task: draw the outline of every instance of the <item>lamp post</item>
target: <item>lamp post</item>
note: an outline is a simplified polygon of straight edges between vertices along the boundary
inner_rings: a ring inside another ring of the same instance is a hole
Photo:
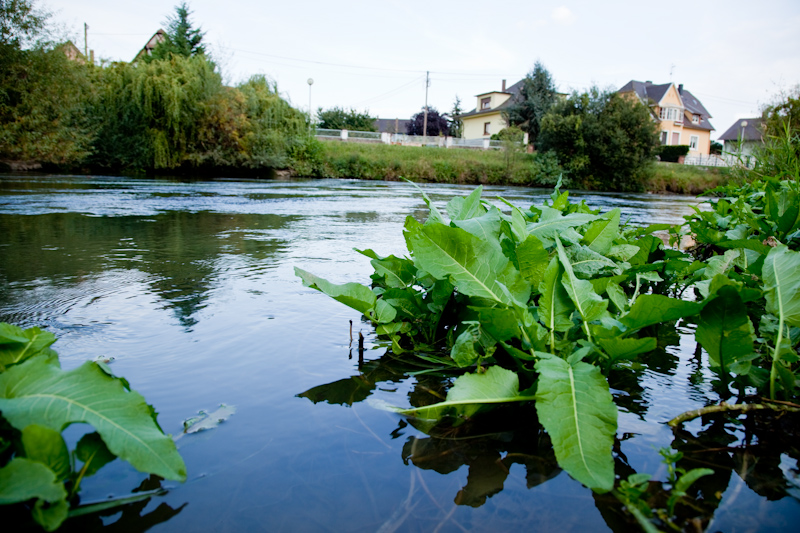
[[[748,124],[747,120],[743,120],[740,124],[741,128],[741,133],[739,147],[739,152],[742,153],[743,151],[745,136],[745,129]]]
[[[309,86],[309,130],[310,132],[312,128],[313,118],[311,103],[311,86],[312,86],[314,82],[313,78],[308,78],[307,82]]]

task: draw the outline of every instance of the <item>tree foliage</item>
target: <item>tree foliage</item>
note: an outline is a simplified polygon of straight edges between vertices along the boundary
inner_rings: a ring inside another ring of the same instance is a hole
[[[317,127],[325,129],[333,129],[371,132],[376,131],[374,122],[375,118],[370,115],[368,109],[362,113],[353,108],[347,109],[338,106],[325,110],[319,108],[316,114],[317,118]]]
[[[199,28],[194,28],[190,18],[192,12],[185,1],[175,7],[175,13],[163,23],[167,27],[165,39],[154,48],[151,55],[144,56],[145,61],[167,59],[174,54],[186,57],[206,54],[205,46],[202,42],[205,33]]]
[[[429,106],[427,116],[427,136],[437,136],[441,135],[446,136],[450,134],[449,124],[447,114],[440,114],[436,108]],[[423,107],[421,111],[412,116],[406,127],[406,133],[410,135],[423,135],[424,130],[425,112]]]
[[[764,107],[762,111],[762,116],[765,123],[765,133],[769,136],[780,136],[787,127],[790,134],[800,134],[800,83],[788,91],[777,95],[774,99],[772,103]]]
[[[463,112],[461,105],[461,101],[457,95],[456,95],[452,110],[450,114],[449,123],[449,127],[450,135],[454,137],[461,138],[463,135],[463,122],[460,117]]]
[[[38,39],[46,29],[46,24],[49,14],[35,6],[35,0],[1,0],[0,5],[0,50],[6,47],[20,48],[30,44]]]
[[[523,131],[529,133],[529,142],[533,144],[538,138],[541,128],[541,122],[543,118],[556,101],[557,97],[555,85],[549,72],[541,62],[537,61],[532,69],[522,81],[522,86],[518,94],[514,96],[511,104],[502,114],[507,124],[520,127]]]
[[[576,182],[587,188],[624,191],[641,190],[643,174],[654,156],[654,151],[659,144],[656,128],[646,107],[640,103],[623,98],[617,92],[605,91],[594,87],[587,92],[574,93],[564,101],[556,103],[542,121],[538,149],[543,151],[554,150],[562,165]]]

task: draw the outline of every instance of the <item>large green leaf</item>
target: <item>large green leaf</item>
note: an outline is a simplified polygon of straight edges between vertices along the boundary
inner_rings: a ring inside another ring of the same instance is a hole
[[[516,373],[498,366],[492,366],[483,373],[465,374],[457,378],[448,393],[445,401],[424,407],[407,409],[390,408],[394,411],[406,415],[429,420],[438,420],[448,415],[457,415],[468,418],[475,414],[483,405],[534,400],[533,396],[519,394],[519,380]]]
[[[11,324],[5,323],[0,323],[0,372],[7,366],[19,363],[40,353],[45,350],[56,341],[55,335],[47,331],[44,331],[37,327],[33,327],[25,330]]]
[[[521,275],[526,279],[530,281],[534,287],[538,287],[544,277],[544,273],[549,262],[549,255],[542,243],[536,236],[529,236],[517,246],[516,253]]]
[[[376,296],[369,288],[360,284],[351,282],[339,285],[331,283],[326,280],[299,268],[295,267],[295,274],[303,280],[304,286],[318,290],[338,301],[360,312],[365,314],[376,305]]]
[[[421,269],[440,279],[450,279],[461,293],[500,302],[508,305],[512,303],[508,296],[500,287],[498,281],[507,287],[511,295],[520,302],[527,302],[530,295],[530,285],[520,274],[509,259],[504,255],[497,239],[487,241],[478,238],[462,229],[438,224],[421,225],[411,217],[407,217],[405,228],[405,238],[416,265]]]
[[[646,294],[638,297],[628,313],[622,316],[619,320],[631,330],[638,329],[663,322],[672,322],[699,313],[707,302],[690,302],[656,294]]]
[[[59,431],[35,424],[30,424],[21,431],[21,439],[26,458],[43,464],[52,470],[59,480],[65,479],[71,471],[70,456],[65,442]]]
[[[481,203],[482,186],[478,186],[466,197],[453,197],[447,204],[446,209],[451,221],[460,221],[482,216],[487,212]]]
[[[657,339],[652,337],[636,338],[627,338],[613,337],[611,338],[597,338],[596,341],[601,348],[614,360],[625,359],[631,359],[637,355],[655,350],[657,346]]]
[[[537,222],[528,224],[528,229],[529,233],[540,238],[547,247],[551,246],[555,237],[568,229],[580,226],[598,219],[597,216],[584,213],[574,213],[564,216],[559,210],[544,206],[540,208],[541,210],[541,216]]]
[[[483,215],[478,217],[462,220],[453,221],[452,224],[483,240],[489,241],[496,240],[500,231],[501,219],[499,210],[493,207]]]
[[[578,481],[598,492],[610,491],[614,484],[614,464],[611,452],[617,426],[617,411],[610,393],[608,385],[599,368],[584,362],[578,362],[572,365],[557,356],[538,360],[535,367],[539,374],[536,396],[536,408],[540,422],[550,435],[559,465]]]
[[[619,238],[620,209],[616,208],[602,215],[601,219],[595,221],[591,223],[585,233],[582,243],[594,251],[600,254],[607,254],[610,250],[613,244],[614,239]]]
[[[701,312],[695,336],[697,340],[708,353],[711,367],[722,368],[725,372],[730,372],[732,365],[752,354],[755,340],[754,329],[738,291],[734,286],[728,285],[719,288],[714,299],[705,306]]]
[[[765,260],[762,272],[766,299],[766,311],[779,317],[782,321],[796,327],[800,327],[800,252],[791,251],[785,246],[781,245],[771,250]]]
[[[185,466],[172,440],[158,428],[143,397],[134,391],[126,391],[121,380],[108,375],[96,363],[87,362],[72,371],[64,371],[47,363],[45,357],[39,356],[11,368],[0,376],[0,410],[7,421],[20,431],[31,424],[37,424],[59,432],[72,423],[88,423],[94,427],[114,454],[130,463],[137,469],[169,479],[183,481],[186,477]]]
[[[0,469],[0,505],[22,502],[35,498],[39,498],[49,502],[55,502],[66,499],[67,495],[63,483],[59,482],[55,473],[42,463],[24,458],[16,457],[9,462],[6,466]]]
[[[555,331],[568,331],[574,325],[570,319],[570,315],[574,307],[561,281],[564,270],[557,256],[553,257],[545,272],[543,281],[539,284],[539,291],[542,295],[539,301],[539,317],[548,329]]]
[[[586,280],[580,280],[575,276],[569,259],[557,235],[555,238],[559,257],[565,272],[562,278],[562,283],[574,305],[583,319],[587,335],[591,338],[589,333],[588,322],[601,318],[607,312],[608,301],[595,292],[592,283]]]

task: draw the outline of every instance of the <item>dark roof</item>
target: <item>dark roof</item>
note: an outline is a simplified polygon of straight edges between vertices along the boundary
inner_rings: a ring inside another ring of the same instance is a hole
[[[378,118],[373,122],[378,132],[382,133],[386,132],[393,133],[406,133],[406,125],[411,121],[407,119],[384,119]],[[397,123],[397,128],[394,127]]]
[[[470,117],[485,114],[496,113],[494,112],[501,111],[508,107],[514,102],[515,98],[519,93],[523,85],[524,79],[517,82],[506,89],[502,94],[508,94],[511,96],[507,100],[498,106],[490,109],[485,109],[481,110],[475,109],[466,113],[461,114],[460,118]],[[483,94],[489,94],[492,92],[502,92],[500,91],[491,91],[488,93],[481,93],[480,97]]]
[[[632,80],[617,91],[621,93],[634,91],[644,102],[651,100],[655,103],[658,103],[664,96],[672,84],[671,83],[656,85],[652,84],[652,82],[641,82]]]
[[[724,141],[739,141],[742,134],[742,121],[748,122],[744,129],[743,141],[763,141],[763,121],[761,117],[756,118],[749,118],[739,119],[722,134],[718,139]]]

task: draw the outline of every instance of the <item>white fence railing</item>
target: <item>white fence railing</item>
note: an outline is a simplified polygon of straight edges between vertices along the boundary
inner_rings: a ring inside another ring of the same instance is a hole
[[[502,147],[502,141],[483,139],[464,139],[445,136],[421,136],[393,133],[365,132],[316,128],[315,137],[328,140],[338,139],[342,141],[367,142],[377,142],[388,144],[410,146],[420,146],[450,148],[492,149],[498,149]]]
[[[742,166],[740,167],[754,168],[756,160],[752,155],[744,155],[740,156],[736,154],[725,153],[721,155],[708,155],[686,156],[683,164],[690,165],[723,167]]]

